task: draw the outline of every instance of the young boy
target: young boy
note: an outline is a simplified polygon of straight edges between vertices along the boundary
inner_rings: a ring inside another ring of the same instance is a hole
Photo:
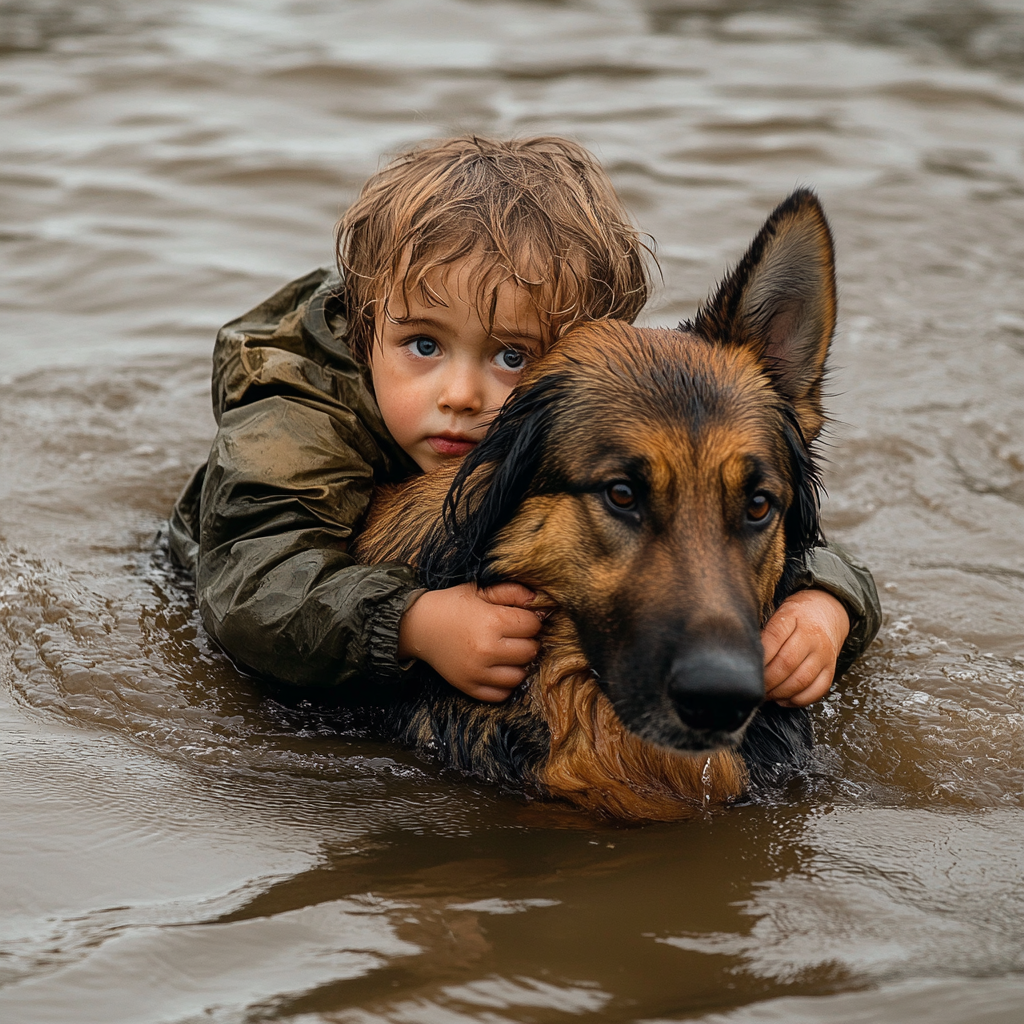
[[[395,482],[467,453],[483,435],[522,371],[576,322],[609,317],[633,321],[649,297],[643,246],[607,177],[588,152],[557,137],[495,142],[474,137],[453,139],[405,152],[371,178],[338,227],[339,276],[322,269],[294,282],[219,332],[214,358],[213,399],[219,428],[208,463],[197,471],[175,506],[170,525],[171,551],[193,574],[205,627],[234,658],[258,672],[290,683],[364,690],[398,680],[413,658],[428,662],[450,684],[481,701],[502,701],[525,677],[537,651],[541,619],[529,609],[534,593],[519,584],[423,591],[406,564],[357,565],[347,552],[377,485]],[[818,701],[874,637],[881,617],[870,573],[834,545],[813,550],[801,589],[782,604],[764,630],[767,696],[789,707]]]

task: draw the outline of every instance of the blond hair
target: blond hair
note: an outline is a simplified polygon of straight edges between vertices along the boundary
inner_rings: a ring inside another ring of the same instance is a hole
[[[389,315],[387,301],[397,287],[405,295],[417,288],[428,305],[442,302],[424,281],[427,274],[466,258],[479,258],[482,269],[477,280],[481,308],[490,306],[492,327],[495,290],[508,280],[527,288],[555,338],[575,323],[609,317],[632,322],[647,301],[650,286],[645,257],[654,255],[635,229],[604,170],[585,148],[568,140],[551,136],[506,140],[467,136],[422,144],[401,153],[368,180],[356,201],[343,216],[336,229],[336,252],[343,279],[341,295],[348,322],[348,341],[357,358],[370,358],[378,314]]]

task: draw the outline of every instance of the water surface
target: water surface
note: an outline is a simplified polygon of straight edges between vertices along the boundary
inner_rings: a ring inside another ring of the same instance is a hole
[[[0,1019],[22,1022],[553,1022],[567,1020],[1019,1022],[1024,999],[1024,133],[1024,4],[1012,0],[875,2],[336,0],[23,0],[0,3],[1,251],[0,445]],[[598,153],[640,225],[656,237],[665,280],[644,319],[664,325],[688,316],[773,207],[795,184],[817,187],[837,234],[842,312],[833,361],[827,529],[875,568],[887,621],[868,657],[814,713],[818,747],[812,770],[779,798],[677,826],[617,829],[562,808],[522,804],[380,743],[342,737],[320,708],[283,704],[232,668],[201,633],[187,591],[152,542],[177,492],[210,447],[209,356],[216,327],[331,255],[331,225],[386,150],[454,131],[570,134]]]

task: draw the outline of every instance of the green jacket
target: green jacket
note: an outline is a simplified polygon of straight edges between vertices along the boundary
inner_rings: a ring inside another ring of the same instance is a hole
[[[359,565],[347,552],[376,486],[403,480],[420,470],[389,435],[373,397],[367,368],[355,360],[342,338],[345,328],[333,298],[339,281],[334,271],[322,268],[291,283],[219,332],[214,355],[212,394],[218,430],[207,464],[199,468],[176,503],[169,525],[170,548],[177,561],[194,574],[199,608],[205,628],[236,660],[263,675],[300,685],[335,686],[386,684],[402,676],[397,654],[399,620],[419,587],[413,569],[401,564]],[[827,589],[847,607],[853,625],[838,664],[843,672],[873,639],[881,621],[878,599],[870,572],[835,544],[811,551],[800,586]]]

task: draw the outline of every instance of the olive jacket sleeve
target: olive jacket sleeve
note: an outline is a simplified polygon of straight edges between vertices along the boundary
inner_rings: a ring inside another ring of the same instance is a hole
[[[168,529],[172,555],[195,575],[198,605],[205,628],[238,662],[265,675],[294,684],[345,687],[389,682],[401,676],[397,653],[399,619],[418,589],[413,569],[403,564],[360,565],[347,553],[376,485],[404,479],[419,471],[385,429],[362,367],[339,338],[345,326],[331,312],[338,276],[320,269],[292,283],[219,332],[214,358],[213,400],[218,429],[207,464],[198,470],[175,506]]]
[[[388,433],[369,387],[366,368],[354,359],[342,339],[344,324],[332,308],[339,278],[323,268],[293,282],[219,332],[215,350],[212,390],[218,430],[207,464],[198,469],[175,505],[168,527],[171,554],[195,576],[198,606],[207,631],[240,663],[261,674],[294,684],[351,689],[396,681],[403,675],[397,656],[399,618],[420,590],[413,570],[404,564],[359,565],[348,553],[376,486],[406,479],[420,471]],[[863,652],[879,628],[880,611],[871,573],[836,544],[812,549],[797,588],[822,588],[840,599],[850,615],[851,631],[839,659],[840,674]]]

